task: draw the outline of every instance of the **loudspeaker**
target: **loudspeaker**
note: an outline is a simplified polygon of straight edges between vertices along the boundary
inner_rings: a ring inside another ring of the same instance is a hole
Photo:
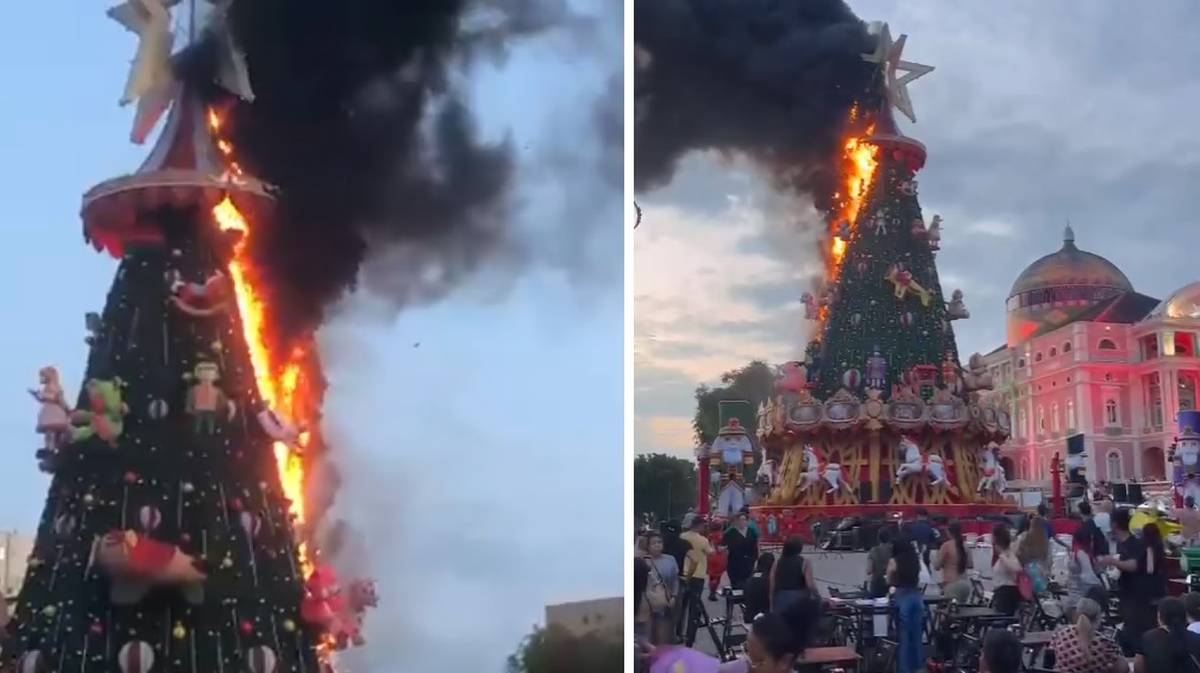
[[[1132,504],[1139,505],[1143,502],[1142,484],[1134,483],[1129,484],[1127,494],[1128,498],[1127,502]]]
[[[1116,502],[1125,503],[1129,502],[1128,486],[1124,483],[1114,483],[1112,486],[1113,500]]]

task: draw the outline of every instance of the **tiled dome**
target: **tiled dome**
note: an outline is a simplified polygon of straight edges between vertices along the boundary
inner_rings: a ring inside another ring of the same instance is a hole
[[[1064,232],[1064,243],[1060,250],[1042,257],[1032,263],[1018,276],[1011,289],[1010,298],[1030,291],[1062,287],[1085,287],[1108,288],[1125,292],[1133,290],[1132,284],[1119,268],[1103,257],[1075,247],[1073,230],[1068,226]]]

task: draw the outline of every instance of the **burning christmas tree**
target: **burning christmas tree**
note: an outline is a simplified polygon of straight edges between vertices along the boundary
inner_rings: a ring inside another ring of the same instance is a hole
[[[852,109],[842,162],[845,172],[832,214],[829,239],[823,250],[828,265],[824,288],[804,296],[806,317],[818,323],[818,336],[809,344],[805,361],[783,366],[776,398],[759,409],[759,437],[766,453],[762,473],[769,488],[768,504],[788,509],[758,508],[769,531],[781,529],[775,514],[785,515],[787,529],[822,513],[789,506],[851,505],[858,514],[862,505],[947,505],[957,516],[971,513],[962,505],[1002,502],[1003,472],[997,466],[993,442],[1002,441],[1009,431],[1008,414],[994,406],[985,393],[992,385],[974,356],[967,370],[961,368],[951,322],[968,316],[960,291],[944,296],[934,260],[942,234],[941,217],[924,218],[919,204],[916,174],[926,161],[925,146],[899,132],[891,113],[894,107],[915,121],[906,85],[933,68],[901,60],[905,36],[893,41],[885,24],[876,24],[873,33],[878,41],[876,50],[861,57],[880,66],[874,86],[886,91],[886,101],[875,114]]]
[[[68,404],[54,367],[42,369],[38,429],[47,438],[38,458],[53,476],[34,549],[0,659],[22,671],[226,671],[316,673],[328,665],[332,650],[361,642],[361,616],[376,602],[372,583],[359,581],[342,588],[303,529],[305,456],[323,451],[316,427],[323,383],[313,351],[298,346],[281,353],[264,340],[264,324],[270,314],[245,251],[255,228],[271,222],[273,190],[238,167],[233,146],[221,137],[221,111],[177,78],[178,57],[171,54],[170,1],[142,0],[115,7],[109,15],[139,35],[140,45],[122,102],[138,104],[132,140],[142,143],[163,113],[171,110],[158,141],[138,172],[99,184],[85,194],[82,213],[85,240],[121,261],[102,312],[87,315],[90,349],[83,388],[74,407]],[[226,95],[252,100],[245,63],[216,13],[206,27],[221,50],[217,80]]]

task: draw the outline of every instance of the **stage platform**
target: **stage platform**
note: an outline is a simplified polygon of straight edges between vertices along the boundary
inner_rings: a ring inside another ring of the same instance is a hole
[[[787,506],[765,505],[750,507],[751,515],[760,530],[763,542],[770,544],[782,543],[790,535],[799,535],[809,543],[814,543],[813,528],[818,522],[828,530],[846,517],[857,517],[865,521],[882,523],[914,520],[918,509],[924,509],[934,521],[957,521],[962,525],[964,533],[988,534],[999,517],[1022,514],[1022,510],[1014,503],[965,503],[961,504],[900,505],[896,504],[860,504],[807,506],[797,505]],[[1054,521],[1056,532],[1071,533],[1078,522]]]

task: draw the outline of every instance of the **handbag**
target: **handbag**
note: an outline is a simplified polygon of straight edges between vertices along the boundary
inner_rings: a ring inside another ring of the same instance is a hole
[[[1036,594],[1033,578],[1023,569],[1016,574],[1016,586],[1023,601],[1033,601]]]

